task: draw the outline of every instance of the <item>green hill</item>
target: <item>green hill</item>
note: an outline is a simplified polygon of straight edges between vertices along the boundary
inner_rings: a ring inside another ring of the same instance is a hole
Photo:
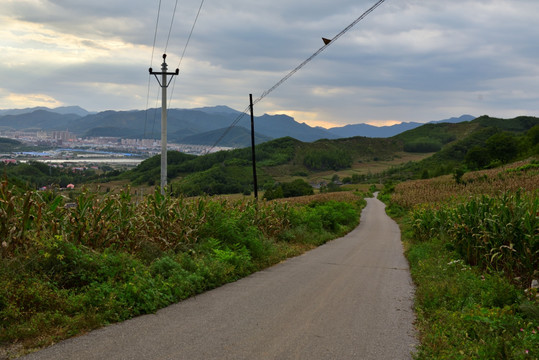
[[[18,148],[22,146],[22,143],[16,140],[14,140],[6,138],[0,138],[0,152],[5,153],[9,153],[18,149]]]
[[[348,177],[355,175],[364,180],[390,178],[417,178],[421,176],[432,176],[450,173],[456,168],[467,165],[473,167],[473,157],[474,152],[482,149],[489,154],[487,163],[479,166],[493,165],[530,154],[537,142],[533,134],[539,127],[539,118],[521,117],[513,119],[498,119],[484,116],[469,122],[427,124],[390,138],[374,138],[356,137],[332,140],[320,140],[308,143],[288,137],[266,142],[256,146],[257,171],[260,189],[269,188],[277,181],[290,181],[299,177],[311,182],[322,177],[329,178],[336,173]],[[169,165],[168,169],[169,183],[174,193],[183,193],[188,195],[234,193],[252,191],[251,166],[251,148],[229,150],[198,157],[174,152],[168,154]],[[136,168],[121,175],[135,184],[159,184],[160,157],[156,156],[143,162]],[[408,154],[418,153],[420,161],[408,161]],[[504,153],[513,155],[504,158]],[[503,147],[507,143],[511,146]]]
[[[473,170],[489,167],[495,167],[519,159],[539,154],[539,118],[526,116],[509,119],[492,118],[488,116],[482,116],[472,121],[455,124],[429,124],[395,136],[395,138],[404,141],[404,150],[408,146],[426,141],[436,142],[441,148],[433,155],[419,162],[407,164],[389,171],[385,175],[394,178],[408,179],[421,177],[432,177],[451,173],[457,168],[465,168]],[[443,142],[444,137],[453,139],[451,141]]]

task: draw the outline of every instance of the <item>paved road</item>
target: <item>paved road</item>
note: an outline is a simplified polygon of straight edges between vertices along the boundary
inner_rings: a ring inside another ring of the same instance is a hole
[[[143,316],[95,331],[83,336],[65,341],[24,359],[184,359],[188,360],[205,359],[325,359],[408,359],[416,341],[413,327],[414,315],[412,310],[413,288],[400,240],[399,227],[384,213],[384,205],[377,199],[368,199],[368,205],[363,211],[361,225],[348,235],[295,258],[236,282],[163,309],[152,315]]]

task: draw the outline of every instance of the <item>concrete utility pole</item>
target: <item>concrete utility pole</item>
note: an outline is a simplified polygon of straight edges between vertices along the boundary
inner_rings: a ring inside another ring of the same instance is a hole
[[[161,66],[161,72],[155,72],[149,67],[149,73],[154,75],[162,89],[162,98],[161,121],[161,178],[160,180],[161,194],[165,196],[165,189],[167,185],[167,109],[166,105],[167,101],[167,89],[174,75],[179,75],[179,68],[174,72],[167,72],[166,54],[163,54],[163,62]],[[167,82],[167,75],[170,75],[170,77]],[[161,75],[161,81],[159,78],[157,75]]]
[[[250,101],[251,123],[251,137],[252,159],[253,177],[254,193],[255,199],[258,199],[258,191],[257,180],[256,165],[255,144],[254,118],[254,114],[253,101],[252,94],[249,95]]]

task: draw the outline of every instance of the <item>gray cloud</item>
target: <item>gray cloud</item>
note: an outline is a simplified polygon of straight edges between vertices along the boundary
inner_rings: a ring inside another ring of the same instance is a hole
[[[306,117],[297,119],[341,124],[383,121],[427,121],[469,113],[474,115],[515,116],[524,113],[534,115],[539,111],[537,80],[539,76],[539,50],[535,44],[539,34],[534,17],[539,11],[539,2],[532,0],[458,0],[449,1],[388,0],[257,106],[258,112],[293,111]],[[1,49],[7,61],[0,61],[0,94],[45,94],[67,105],[80,105],[92,110],[145,108],[147,100],[148,66],[159,67],[169,28],[174,0],[163,0],[153,60],[151,56],[158,2],[143,0],[94,1],[43,0],[39,1],[8,1],[0,4],[0,17],[38,26],[34,32],[49,31],[44,35],[23,34],[23,30],[10,28],[10,45]],[[205,3],[174,89],[173,107],[191,107],[224,104],[243,110],[249,93],[259,95],[323,45],[321,37],[331,38],[372,5],[375,0],[341,0],[334,2],[311,0],[256,2],[240,0]],[[169,65],[172,70],[177,66],[199,5],[199,0],[180,0],[167,51]],[[30,62],[13,62],[17,51],[42,54],[36,61],[40,68],[32,68]],[[43,38],[55,36],[67,40],[66,46]],[[157,85],[150,79],[152,104]],[[0,99],[0,107],[11,107],[7,100]]]

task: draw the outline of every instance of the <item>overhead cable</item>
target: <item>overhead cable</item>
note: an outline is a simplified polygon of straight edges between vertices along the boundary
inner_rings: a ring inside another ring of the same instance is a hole
[[[290,72],[270,88],[262,93],[257,99],[253,101],[253,105],[259,102],[277,88],[281,85],[298,71],[306,65],[329,46],[353,27],[383,3],[386,0],[380,0],[376,3],[353,22],[331,39],[327,39],[323,38],[324,45],[308,58]],[[207,154],[213,150],[217,145],[228,133],[241,119],[249,111],[250,107],[249,105],[234,121],[225,131],[221,137],[216,141],[212,147],[207,150],[205,154]]]
[[[177,68],[180,68],[181,64],[185,54],[187,48],[193,33],[195,26],[197,22],[202,8],[205,0],[202,0],[201,2],[196,16],[191,29],[187,40],[184,48],[179,62]]]
[[[386,0],[380,0],[366,11],[358,18],[339,33],[332,39],[324,39],[324,45],[308,58],[290,72],[273,86],[261,94],[257,99],[253,101],[253,104],[256,104],[268,95],[282,84],[298,71],[306,65],[318,55],[322,52],[353,27],[360,21],[368,15]]]
[[[168,34],[164,52],[165,54],[167,53],[168,45],[170,39],[171,33],[173,26],[174,21],[177,7],[178,3],[178,0],[176,0],[172,16]]]
[[[153,67],[153,60],[155,48],[157,33],[160,15],[161,4],[161,0],[159,0],[157,16],[155,29],[154,34],[152,50],[150,65],[150,67]],[[150,94],[150,79],[151,75],[149,73],[148,78],[147,100],[146,105],[146,115],[144,127],[144,136],[146,136],[146,131],[148,119],[149,96]],[[155,114],[154,116],[154,122],[155,120]]]
[[[153,60],[155,47],[157,34],[159,22],[161,5],[161,0],[159,0],[158,10],[156,23],[154,35],[152,51],[150,66],[153,67]]]
[[[186,50],[188,46],[193,33],[200,14],[205,0],[201,0],[200,6],[199,6],[197,14],[193,23],[189,34],[181,56],[178,64],[177,68],[180,69],[182,61],[186,52]],[[171,91],[169,101],[168,107],[170,108],[171,103],[173,96],[177,77],[175,77],[173,82]]]

